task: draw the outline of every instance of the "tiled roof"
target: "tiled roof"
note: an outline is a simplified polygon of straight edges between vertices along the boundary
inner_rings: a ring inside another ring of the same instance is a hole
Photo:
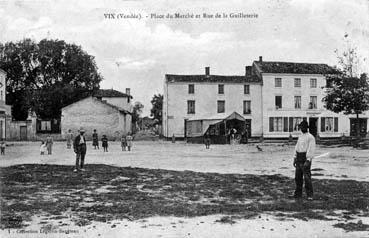
[[[167,82],[204,82],[225,83],[261,83],[261,79],[256,76],[257,75],[247,76],[234,76],[212,75],[180,75],[166,74],[165,77]]]
[[[254,64],[256,64],[262,73],[278,73],[301,74],[334,74],[339,72],[335,69],[336,68],[331,67],[326,64],[306,63],[283,62],[262,61],[262,62],[258,61],[254,61]]]
[[[131,97],[132,99],[132,96],[121,92],[116,90],[110,89],[100,89],[93,93],[94,98],[95,97]]]

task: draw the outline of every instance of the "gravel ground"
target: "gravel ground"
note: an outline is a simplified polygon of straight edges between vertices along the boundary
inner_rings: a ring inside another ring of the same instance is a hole
[[[369,161],[368,150],[355,150],[349,147],[317,147],[317,155],[329,152],[328,156],[315,159],[312,167],[317,199],[312,203],[289,201],[287,196],[293,189],[293,170],[291,158],[293,147],[286,144],[259,144],[263,151],[258,151],[255,145],[212,145],[210,150],[205,150],[204,145],[162,142],[135,142],[132,152],[122,152],[117,142],[110,143],[109,152],[105,153],[101,150],[93,150],[90,145],[86,158],[87,170],[83,175],[73,174],[74,152],[67,150],[62,142],[55,142],[53,155],[39,155],[38,149],[39,143],[13,143],[7,147],[5,156],[0,157],[1,177],[1,227],[13,229],[0,231],[0,237],[39,237],[48,232],[47,237],[119,237],[121,233],[131,237],[223,237],[231,235],[235,237],[244,237],[245,233],[252,237],[362,237],[369,236],[368,201]],[[126,209],[124,213],[118,211],[122,208]]]

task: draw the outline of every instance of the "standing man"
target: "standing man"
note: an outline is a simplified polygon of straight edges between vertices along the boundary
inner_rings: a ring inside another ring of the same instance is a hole
[[[74,171],[75,172],[79,171],[84,171],[83,167],[84,165],[84,161],[87,148],[86,145],[86,140],[84,134],[85,130],[81,127],[79,131],[80,134],[77,136],[76,137],[73,144],[74,151],[76,154],[76,165]]]
[[[96,146],[98,150],[99,148],[98,135],[96,131],[96,129],[94,129],[93,132],[92,137],[94,149],[96,149]]]
[[[304,181],[305,183],[305,188],[308,200],[313,200],[313,189],[311,177],[311,166],[315,151],[315,139],[308,131],[308,124],[305,120],[300,123],[300,129],[302,133],[299,137],[295,148],[293,166],[296,168],[295,173],[295,177],[296,189],[293,196],[295,198],[302,198],[302,189]]]
[[[49,135],[48,137],[47,135],[46,141],[46,145],[48,153],[49,156],[50,154],[51,156],[52,152],[53,138]]]

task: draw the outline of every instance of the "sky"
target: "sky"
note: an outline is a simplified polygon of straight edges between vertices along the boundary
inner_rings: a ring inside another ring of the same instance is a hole
[[[104,79],[99,88],[115,89],[123,92],[130,87],[134,102],[139,101],[145,105],[143,116],[149,115],[151,106],[150,102],[154,94],[163,93],[165,74],[204,74],[204,68],[209,65],[211,74],[230,75],[245,75],[245,67],[262,56],[264,61],[277,61],[323,63],[335,66],[338,62],[335,50],[341,53],[347,48],[347,40],[356,48],[360,58],[359,72],[369,72],[369,0],[244,0],[191,0],[187,1],[151,0],[82,0],[78,1],[44,0],[0,0],[0,42],[18,41],[24,38],[30,38],[36,41],[43,39],[59,39],[82,46],[85,51],[94,56],[99,70]],[[167,14],[176,14],[200,15],[200,18],[166,18]],[[241,13],[256,16],[252,18],[236,18],[230,17]],[[121,18],[133,14],[142,18]],[[203,13],[214,17],[204,18]],[[221,18],[214,18],[218,12]],[[108,17],[115,13],[115,18]]]

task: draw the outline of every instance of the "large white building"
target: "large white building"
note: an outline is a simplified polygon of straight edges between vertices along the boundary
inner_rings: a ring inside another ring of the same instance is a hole
[[[11,120],[11,107],[7,105],[6,104],[6,73],[4,70],[0,69],[0,139],[5,139],[6,137],[7,132],[6,129],[6,124],[10,122],[8,121]]]
[[[323,138],[334,137],[345,135],[354,135],[355,131],[356,115],[349,115],[337,114],[325,109],[322,100],[325,94],[326,79],[324,75],[335,73],[335,69],[325,64],[320,64],[264,61],[260,56],[258,61],[254,61],[251,67],[247,65],[245,75],[239,76],[227,76],[211,75],[208,66],[204,75],[166,75],[164,87],[163,118],[163,133],[166,138],[171,136],[192,138],[201,137],[207,132],[211,135],[226,135],[233,126],[240,132],[247,128],[248,136],[257,137],[262,136],[266,138],[287,138],[291,135],[295,137],[298,135],[298,124],[303,120],[308,120],[310,127],[310,132]],[[369,112],[360,115],[360,126],[363,133],[367,131],[367,121]],[[230,123],[233,119],[234,123]]]

